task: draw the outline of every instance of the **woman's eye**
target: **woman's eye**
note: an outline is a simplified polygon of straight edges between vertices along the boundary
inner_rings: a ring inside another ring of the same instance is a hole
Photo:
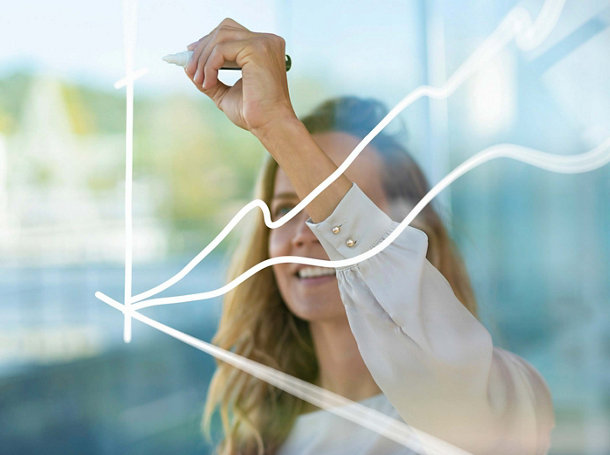
[[[273,213],[273,217],[276,219],[281,217],[288,213],[291,209],[294,206],[290,205],[283,205],[276,207]]]

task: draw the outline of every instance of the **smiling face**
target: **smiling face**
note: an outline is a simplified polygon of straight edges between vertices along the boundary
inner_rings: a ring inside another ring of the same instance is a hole
[[[337,280],[334,274],[334,269],[312,267],[299,264],[280,264],[272,266],[280,293],[291,312],[302,319],[312,322],[346,317],[339,293]],[[329,260],[328,256],[319,241],[305,223],[308,217],[306,209],[282,226],[269,232],[269,257],[288,256],[299,256]],[[374,147],[367,146],[345,173],[378,207],[387,213],[388,206],[381,180],[381,160]],[[315,141],[338,167],[361,140],[343,132],[328,132],[312,135]],[[279,168],[276,173],[273,197],[271,203],[271,212],[274,219],[278,219],[285,214],[300,201],[286,174]]]

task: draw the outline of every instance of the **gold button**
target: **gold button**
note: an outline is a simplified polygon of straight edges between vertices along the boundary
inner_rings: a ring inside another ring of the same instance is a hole
[[[353,239],[349,239],[346,241],[346,245],[351,248],[352,247],[356,244],[356,240],[355,242]]]
[[[334,234],[338,234],[340,231],[340,226],[334,226],[332,229],[332,233]]]

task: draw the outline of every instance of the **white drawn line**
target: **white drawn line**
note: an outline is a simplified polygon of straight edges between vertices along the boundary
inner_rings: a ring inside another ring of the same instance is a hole
[[[142,68],[134,72],[115,82],[114,87],[115,89],[119,89],[127,85],[128,83],[133,82],[144,75],[148,73],[148,68]]]
[[[210,252],[224,237],[217,236],[213,247],[209,245],[178,274],[162,284],[135,297],[131,297],[132,281],[132,186],[133,134],[133,50],[135,46],[136,1],[123,0],[125,37],[127,102],[126,139],[126,205],[125,300],[125,306],[97,291],[96,297],[124,313],[125,321],[124,339],[127,343],[131,338],[131,318],[135,318],[152,327],[206,352],[315,405],[362,425],[416,450],[426,446],[430,453],[467,453],[442,441],[411,428],[407,425],[323,389],[307,389],[314,386],[291,376],[256,363],[189,336],[140,314],[131,303],[140,300],[140,305],[148,304],[152,301],[141,301],[176,283]],[[361,142],[335,172],[325,180],[291,211],[275,223],[271,221],[268,207],[261,201],[254,201],[239,212],[234,219],[257,206],[262,210],[267,226],[273,228],[281,226],[291,219],[345,171],[366,145],[401,111],[416,100],[424,96],[440,98],[448,97],[458,86],[510,41],[517,34],[516,44],[525,51],[535,47],[544,40],[555,26],[564,4],[564,0],[546,0],[534,24],[527,11],[521,8],[514,8],[490,37],[454,74],[445,86],[438,88],[427,86],[418,88],[399,103]],[[379,251],[389,245],[435,195],[431,191],[426,195],[387,239],[376,247]],[[591,169],[603,165],[608,159],[590,156],[587,164]],[[294,262],[326,266],[308,258],[284,257]],[[502,154],[502,146],[514,151],[516,145],[495,146],[499,156],[509,156]],[[454,174],[453,180],[459,176],[456,169],[435,186],[436,189]],[[360,256],[376,254],[375,248]],[[574,157],[583,160],[585,154]],[[533,151],[544,158],[542,152]],[[577,164],[570,163],[573,170]],[[345,261],[334,261],[338,264]],[[264,367],[261,371],[257,367]]]
[[[123,7],[124,20],[123,25],[126,76],[125,80],[126,92],[126,156],[125,179],[125,274],[124,293],[125,305],[131,305],[133,259],[132,257],[133,247],[132,195],[133,191],[133,118],[134,86],[133,57],[135,46],[137,18],[136,14],[137,8],[137,0],[123,0]],[[124,312],[124,329],[123,338],[126,343],[130,342],[132,335],[130,313]]]
[[[375,247],[359,255],[352,258],[333,261],[293,256],[283,256],[275,258],[270,258],[255,265],[225,285],[212,291],[179,296],[151,299],[133,303],[133,309],[138,310],[153,306],[164,305],[209,299],[221,296],[228,292],[259,271],[273,265],[287,263],[294,263],[333,268],[346,267],[359,263],[379,253],[393,242],[416,217],[428,203],[444,189],[457,179],[473,169],[490,160],[501,158],[507,158],[526,163],[545,170],[558,173],[583,173],[599,168],[610,162],[610,137],[589,152],[576,155],[555,155],[512,144],[502,144],[493,146],[478,153],[461,164],[446,176],[425,195],[386,239]],[[265,223],[271,218],[267,205],[262,200],[255,200],[256,206],[260,208],[264,215]]]
[[[534,23],[527,9],[517,7],[510,11],[497,28],[467,60],[459,67],[442,87],[422,86],[417,88],[396,105],[356,147],[338,168],[307,196],[285,215],[277,221],[271,221],[270,217],[265,216],[265,223],[271,230],[282,226],[299,213],[314,199],[340,176],[341,176],[367,145],[398,115],[407,107],[424,96],[437,99],[447,98],[464,82],[482,67],[514,38],[521,50],[531,50],[540,44],[554,28],[561,14],[565,0],[546,0]],[[250,211],[257,207],[266,212],[260,205],[260,200],[254,200],[242,208],[216,237],[179,272],[164,282],[132,297],[131,303],[135,303],[149,298],[172,286],[181,280],[224,240],[238,222]]]
[[[398,420],[339,395],[290,375],[196,338],[165,325],[136,311],[133,306],[126,306],[98,291],[95,296],[112,307],[149,326],[211,355],[255,377],[308,402],[380,434],[418,453],[458,455],[467,455],[467,452]]]

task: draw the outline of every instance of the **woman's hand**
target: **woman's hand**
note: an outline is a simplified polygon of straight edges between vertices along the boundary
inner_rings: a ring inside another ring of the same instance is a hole
[[[187,47],[194,53],[184,70],[197,88],[212,99],[234,124],[251,132],[257,137],[287,175],[300,198],[306,197],[323,179],[337,169],[333,161],[321,150],[305,127],[297,118],[290,102],[285,67],[285,41],[276,35],[252,32],[231,19],[225,19],[209,34]],[[342,174],[332,185],[307,206],[308,213],[315,222],[323,220],[331,213],[351,186],[351,182]],[[218,70],[227,63],[234,62],[242,69],[242,78],[231,88],[218,80]]]
[[[285,42],[281,37],[271,34],[252,32],[231,19],[224,19],[212,32],[187,47],[195,53],[185,68],[186,73],[200,91],[209,96],[234,124],[251,132],[258,136],[264,133],[275,121],[296,118],[289,97],[285,65]],[[228,62],[235,62],[242,70],[242,78],[232,86],[228,86],[218,80],[218,70]]]

